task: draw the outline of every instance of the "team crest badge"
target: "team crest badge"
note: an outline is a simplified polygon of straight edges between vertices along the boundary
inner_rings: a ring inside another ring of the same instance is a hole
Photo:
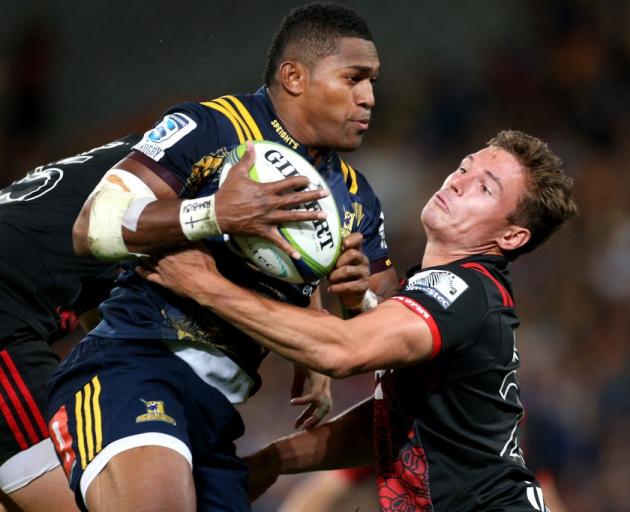
[[[207,181],[207,180],[219,175],[218,171],[222,168],[227,152],[224,147],[215,153],[204,156],[192,166],[191,173],[187,179],[184,186],[180,197],[195,197],[199,190]]]
[[[162,421],[176,426],[176,421],[170,416],[165,413],[164,401],[147,401],[140,399],[146,407],[146,413],[136,417],[136,423],[152,421]]]

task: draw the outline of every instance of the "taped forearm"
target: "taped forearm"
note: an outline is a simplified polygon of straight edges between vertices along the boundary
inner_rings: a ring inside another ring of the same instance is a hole
[[[92,194],[88,232],[88,245],[91,252],[96,258],[108,261],[122,260],[134,255],[128,250],[123,237],[123,227],[136,232],[140,215],[147,205],[156,200],[155,194],[145,183],[132,173],[121,169],[113,169],[107,172]]]

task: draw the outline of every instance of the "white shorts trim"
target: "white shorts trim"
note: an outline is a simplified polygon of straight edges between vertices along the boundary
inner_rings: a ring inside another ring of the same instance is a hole
[[[192,455],[190,450],[184,442],[173,436],[166,434],[155,432],[149,432],[121,438],[109,444],[88,464],[81,477],[80,482],[80,488],[84,503],[86,503],[86,494],[89,487],[94,479],[115,456],[122,452],[135,448],[145,446],[159,446],[169,448],[179,453],[184,456],[192,468]]]
[[[52,441],[47,438],[8,459],[5,463],[0,466],[0,487],[3,492],[8,494],[21,488],[27,485],[37,478],[60,465]]]

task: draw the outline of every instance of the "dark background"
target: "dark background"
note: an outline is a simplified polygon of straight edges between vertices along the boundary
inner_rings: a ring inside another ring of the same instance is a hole
[[[424,241],[419,222],[419,209],[448,172],[502,128],[516,128],[544,138],[564,158],[568,173],[574,177],[581,214],[548,245],[514,265],[515,298],[523,324],[517,335],[522,364],[520,380],[526,410],[526,459],[533,467],[551,469],[569,511],[630,511],[627,487],[630,477],[630,389],[628,337],[630,307],[630,209],[629,194],[630,10],[628,1],[591,1],[406,1],[342,2],[358,9],[369,20],[382,61],[374,120],[362,148],[347,159],[367,176],[381,197],[393,259],[400,272],[419,260]],[[4,0],[0,20],[0,186],[8,183],[35,165],[82,151],[128,132],[147,130],[167,106],[182,101],[211,99],[222,94],[252,91],[260,84],[268,42],[284,14],[302,2],[154,1],[69,1],[59,2]],[[290,366],[273,355],[263,366],[266,386],[242,411],[250,429],[238,447],[244,454],[290,430],[296,412],[288,406]],[[335,383],[336,411],[371,392],[372,376],[363,376]],[[301,477],[285,477],[254,508],[259,512],[276,510],[281,497]],[[376,506],[359,493],[351,506],[367,512]]]

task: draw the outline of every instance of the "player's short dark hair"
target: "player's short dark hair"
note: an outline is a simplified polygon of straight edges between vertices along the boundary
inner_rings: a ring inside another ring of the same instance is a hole
[[[299,7],[293,10],[285,17],[273,38],[268,51],[266,67],[264,73],[264,82],[268,87],[272,84],[276,72],[282,60],[288,57],[296,58],[308,65],[312,65],[317,59],[334,54],[337,50],[338,39],[344,37],[353,37],[371,41],[373,38],[366,21],[353,10],[345,6],[334,3],[322,2],[316,2]]]
[[[546,241],[564,222],[577,214],[577,206],[572,197],[573,180],[564,173],[562,160],[550,150],[546,143],[535,137],[516,130],[507,130],[501,132],[487,142],[488,146],[500,147],[515,156],[526,172],[528,184],[527,189],[516,208],[508,217],[509,222],[529,229],[532,237],[524,246],[506,253],[507,258],[512,260],[524,253],[531,251]]]

